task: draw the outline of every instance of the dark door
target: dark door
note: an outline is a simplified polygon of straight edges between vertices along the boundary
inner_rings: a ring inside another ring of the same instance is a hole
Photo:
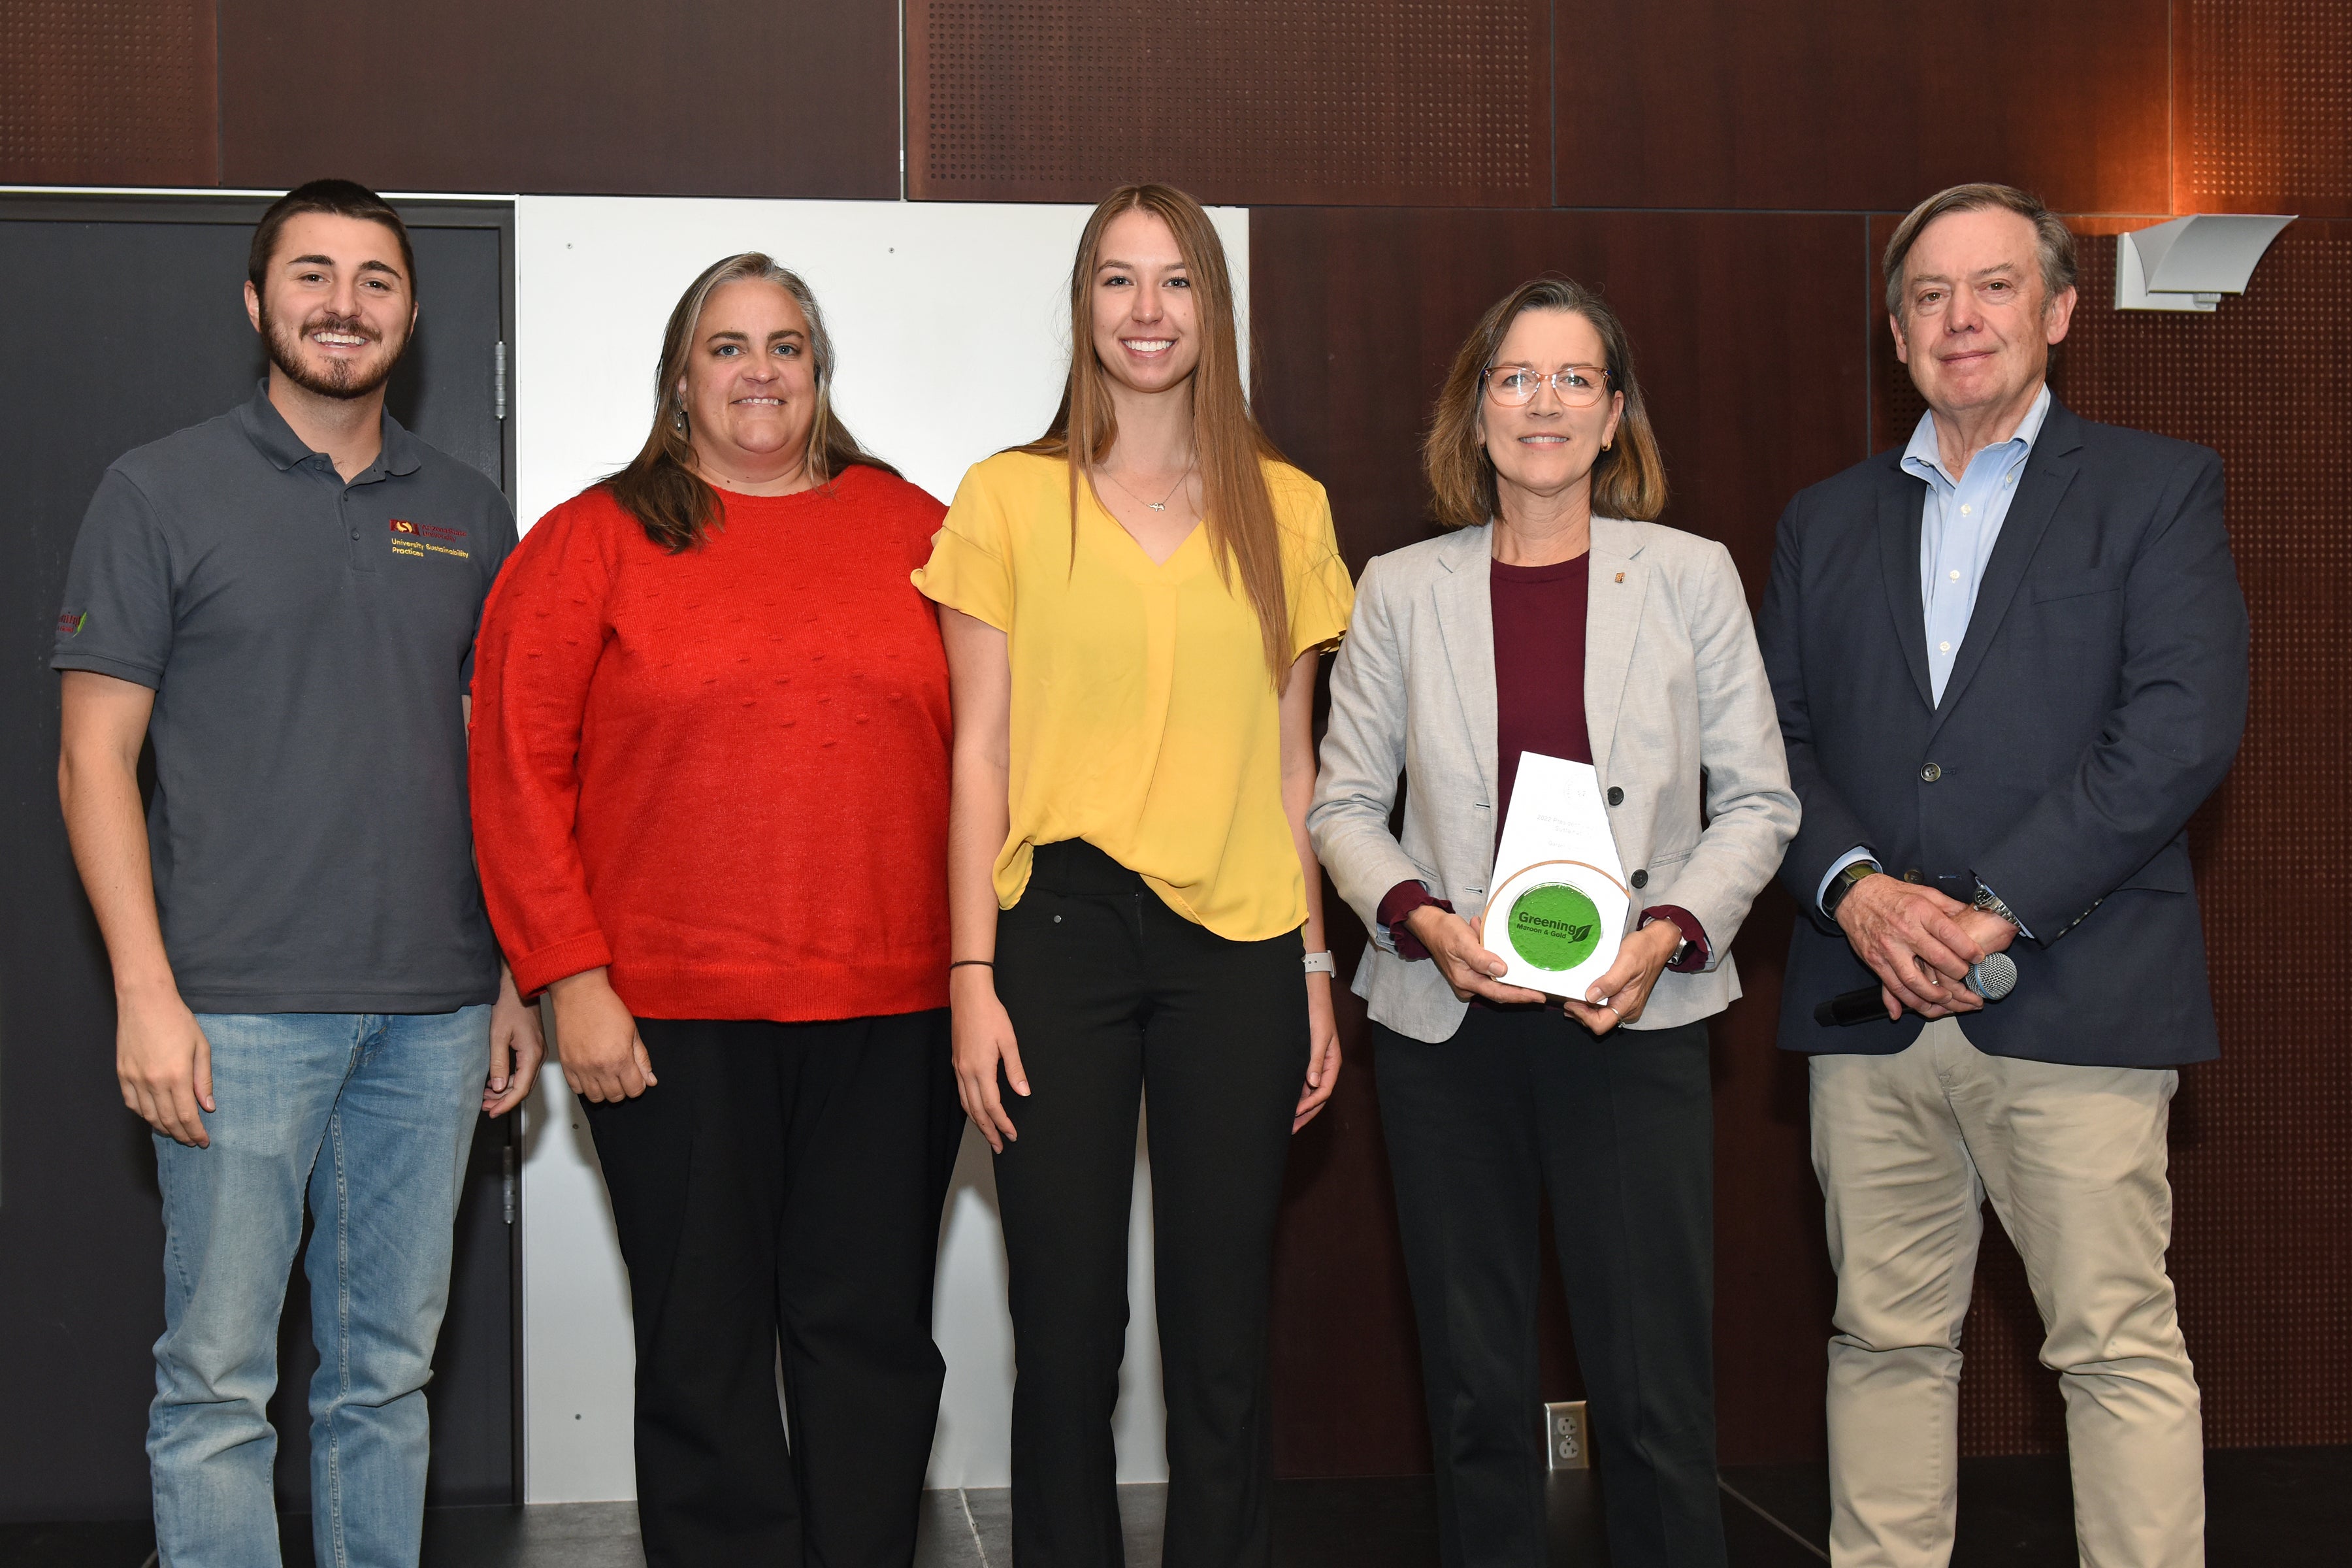
[[[71,866],[57,799],[58,678],[45,668],[67,564],[81,515],[105,466],[124,452],[249,398],[265,363],[241,302],[247,248],[261,203],[239,198],[0,197],[0,1342],[9,1364],[9,1420],[0,1423],[0,1520],[71,1520],[144,1515],[149,1499],[143,1437],[162,1313],[162,1236],[152,1155],[145,1126],[123,1109],[112,1074],[114,1012],[105,953]],[[511,489],[501,344],[510,339],[511,205],[457,203],[410,209],[422,310],[418,336],[388,396],[395,418]],[[432,1383],[434,1502],[518,1501],[515,1256],[509,1123],[480,1125],[461,1212],[452,1297]],[[307,1384],[314,1366],[304,1290],[295,1289],[283,1323],[276,1420],[281,1505],[308,1509]]]

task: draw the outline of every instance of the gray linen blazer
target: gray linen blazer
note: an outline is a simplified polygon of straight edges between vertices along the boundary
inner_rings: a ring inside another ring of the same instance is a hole
[[[1728,951],[1754,898],[1773,874],[1800,822],[1773,700],[1738,572],[1723,545],[1659,524],[1592,518],[1585,686],[1586,721],[1602,792],[1623,791],[1610,815],[1615,844],[1627,873],[1643,877],[1632,910],[1669,903],[1692,911],[1710,939],[1706,971],[1663,975],[1636,1029],[1670,1027],[1716,1014],[1740,994]],[[1430,1044],[1451,1038],[1466,1011],[1431,962],[1402,960],[1375,917],[1378,904],[1398,882],[1418,879],[1475,923],[1483,911],[1495,851],[1499,777],[1488,525],[1460,531],[1374,559],[1360,579],[1351,628],[1333,668],[1329,717],[1308,826],[1322,864],[1373,936],[1352,984],[1378,1023]],[[1402,772],[1406,794],[1402,844],[1388,828]]]

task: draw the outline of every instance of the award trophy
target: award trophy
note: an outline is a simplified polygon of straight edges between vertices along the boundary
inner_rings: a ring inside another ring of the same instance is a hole
[[[1632,904],[1593,766],[1522,752],[1481,922],[1481,942],[1507,963],[1502,983],[1583,1001],[1586,988],[1608,970],[1618,953]]]

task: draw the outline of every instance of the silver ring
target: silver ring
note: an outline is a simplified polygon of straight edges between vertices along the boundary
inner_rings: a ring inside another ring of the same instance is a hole
[[[1604,1002],[1603,1005],[1622,1022],[1623,1016],[1612,1004]]]

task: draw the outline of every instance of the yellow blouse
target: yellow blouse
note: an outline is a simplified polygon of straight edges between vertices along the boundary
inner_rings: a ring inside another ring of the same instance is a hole
[[[1063,460],[1008,451],[970,468],[913,584],[929,597],[1007,632],[1010,666],[1010,832],[993,869],[1000,907],[1013,908],[1026,889],[1034,846],[1082,837],[1135,872],[1178,913],[1232,941],[1264,940],[1299,927],[1307,915],[1303,876],[1281,797],[1278,703],[1255,615],[1238,582],[1223,582],[1203,525],[1195,528],[1167,563],[1156,565],[1082,482],[1073,561],[1067,468]],[[1291,656],[1337,644],[1348,626],[1353,595],[1322,486],[1289,466],[1268,461],[1264,469],[1283,539]]]

